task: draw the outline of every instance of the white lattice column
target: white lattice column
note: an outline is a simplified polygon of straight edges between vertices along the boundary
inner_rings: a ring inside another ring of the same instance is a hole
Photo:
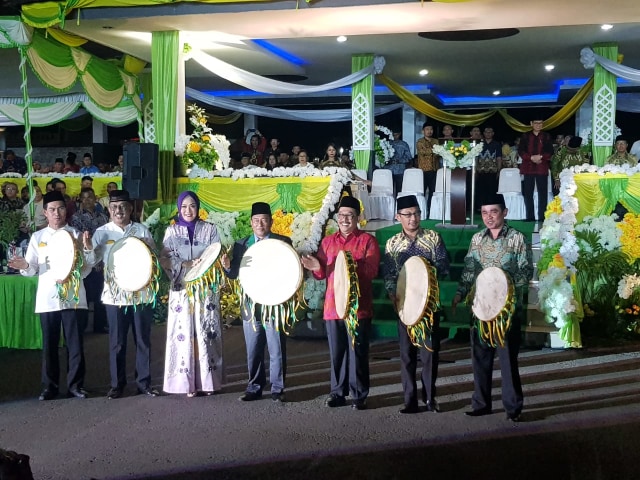
[[[357,169],[368,171],[373,148],[374,114],[373,75],[370,75],[352,85],[352,142],[354,153],[354,158]],[[372,64],[374,60],[374,56],[370,53],[365,55],[356,55],[352,56],[352,72],[356,72]]]
[[[616,76],[606,70],[596,63],[594,73],[593,118],[592,130],[593,148],[593,164],[599,166],[603,166],[612,151],[616,112],[616,97],[617,89]],[[608,43],[604,44],[597,44],[593,46],[594,53],[610,60],[617,61],[618,51],[617,44]]]

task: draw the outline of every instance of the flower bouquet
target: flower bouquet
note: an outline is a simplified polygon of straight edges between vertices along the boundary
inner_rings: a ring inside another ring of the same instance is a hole
[[[472,168],[475,158],[481,153],[483,146],[482,142],[472,146],[467,140],[464,140],[458,144],[450,140],[443,145],[435,145],[433,148],[433,152],[441,156],[445,167],[448,168]]]
[[[176,140],[174,150],[176,155],[181,158],[181,163],[184,167],[189,168],[198,167],[205,170],[223,169],[228,167],[230,159],[229,152],[230,145],[225,136],[213,134],[212,130],[207,124],[207,122],[205,110],[195,105],[188,105],[186,111],[190,113],[189,122],[194,128],[192,135],[179,135]]]
[[[618,301],[616,305],[616,309],[618,316],[618,321],[625,330],[636,334],[640,334],[640,277],[636,274],[624,275],[619,282],[617,291]]]
[[[374,149],[376,157],[376,163],[378,167],[382,167],[390,161],[395,154],[395,150],[391,143],[393,140],[393,134],[391,130],[384,126],[376,125],[374,131],[375,132],[374,139]]]

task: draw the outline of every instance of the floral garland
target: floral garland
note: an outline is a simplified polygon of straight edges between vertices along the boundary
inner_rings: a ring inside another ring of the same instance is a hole
[[[379,125],[375,125],[374,132],[374,149],[376,157],[376,166],[381,167],[389,163],[395,154],[395,149],[391,143],[393,140],[393,132],[386,127]]]
[[[482,142],[473,145],[465,139],[459,145],[450,140],[443,145],[433,145],[433,152],[442,157],[445,168],[471,168],[473,165],[476,157],[482,152],[483,146]]]
[[[204,109],[194,104],[187,106],[187,112],[191,113],[189,120],[194,129],[192,135],[178,135],[175,142],[174,151],[177,156],[181,158],[182,165],[188,168],[198,167],[206,170],[221,169],[228,168],[230,161],[229,149],[230,145],[225,136],[213,134],[212,130],[207,124],[206,113]]]

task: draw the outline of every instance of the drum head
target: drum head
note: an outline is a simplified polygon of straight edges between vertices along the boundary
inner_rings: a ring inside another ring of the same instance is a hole
[[[476,279],[475,288],[475,295],[473,300],[472,311],[477,318],[482,321],[491,321],[495,319],[501,311],[505,305],[508,297],[509,285],[509,278],[504,271],[497,267],[488,267],[481,272]]]
[[[349,278],[348,264],[345,252],[341,250],[336,258],[334,270],[334,279],[333,277],[336,311],[340,319],[344,319],[347,313],[347,307],[349,296],[349,291],[350,287]]]
[[[66,280],[73,270],[75,263],[76,244],[74,238],[67,230],[59,229],[52,235],[47,243],[47,247],[48,273],[56,280]]]
[[[222,247],[221,243],[217,242],[210,245],[205,249],[200,257],[200,262],[187,271],[184,277],[184,282],[191,282],[196,280],[203,276],[214,264],[220,254]]]
[[[428,262],[420,256],[412,256],[406,261],[401,270],[398,279],[396,292],[398,311],[399,317],[403,324],[410,326],[417,324],[422,318],[426,306],[429,298],[429,292],[431,287],[429,280]]]
[[[146,287],[149,283],[151,279],[153,270],[153,258],[151,252],[145,243],[141,240],[135,237],[127,237],[119,239],[115,242],[110,250],[107,261],[107,266],[113,273],[113,277],[116,284],[120,289],[130,292],[136,292]]]
[[[275,239],[265,239],[254,244],[246,251],[242,259],[238,277],[244,293],[256,303],[273,306],[283,304],[292,298],[302,283],[303,273],[301,262],[297,252],[289,245],[283,241]]]

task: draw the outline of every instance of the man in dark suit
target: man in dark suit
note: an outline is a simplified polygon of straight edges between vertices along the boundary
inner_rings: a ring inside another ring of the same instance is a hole
[[[253,314],[246,304],[242,306],[241,311],[245,339],[247,350],[247,356],[249,379],[245,393],[239,399],[243,401],[252,401],[260,399],[266,383],[265,364],[265,346],[268,346],[269,356],[269,371],[271,387],[271,397],[274,402],[284,402],[284,380],[286,372],[286,349],[285,336],[282,330],[277,329],[274,320],[260,321],[262,305],[256,304]],[[257,242],[268,238],[284,241],[291,245],[291,239],[271,232],[272,216],[269,204],[262,202],[257,202],[252,205],[251,218],[251,223],[253,234],[246,238],[237,241],[234,245],[231,261],[225,254],[222,258],[222,263],[228,277],[234,279],[238,277],[242,258],[248,248]]]

